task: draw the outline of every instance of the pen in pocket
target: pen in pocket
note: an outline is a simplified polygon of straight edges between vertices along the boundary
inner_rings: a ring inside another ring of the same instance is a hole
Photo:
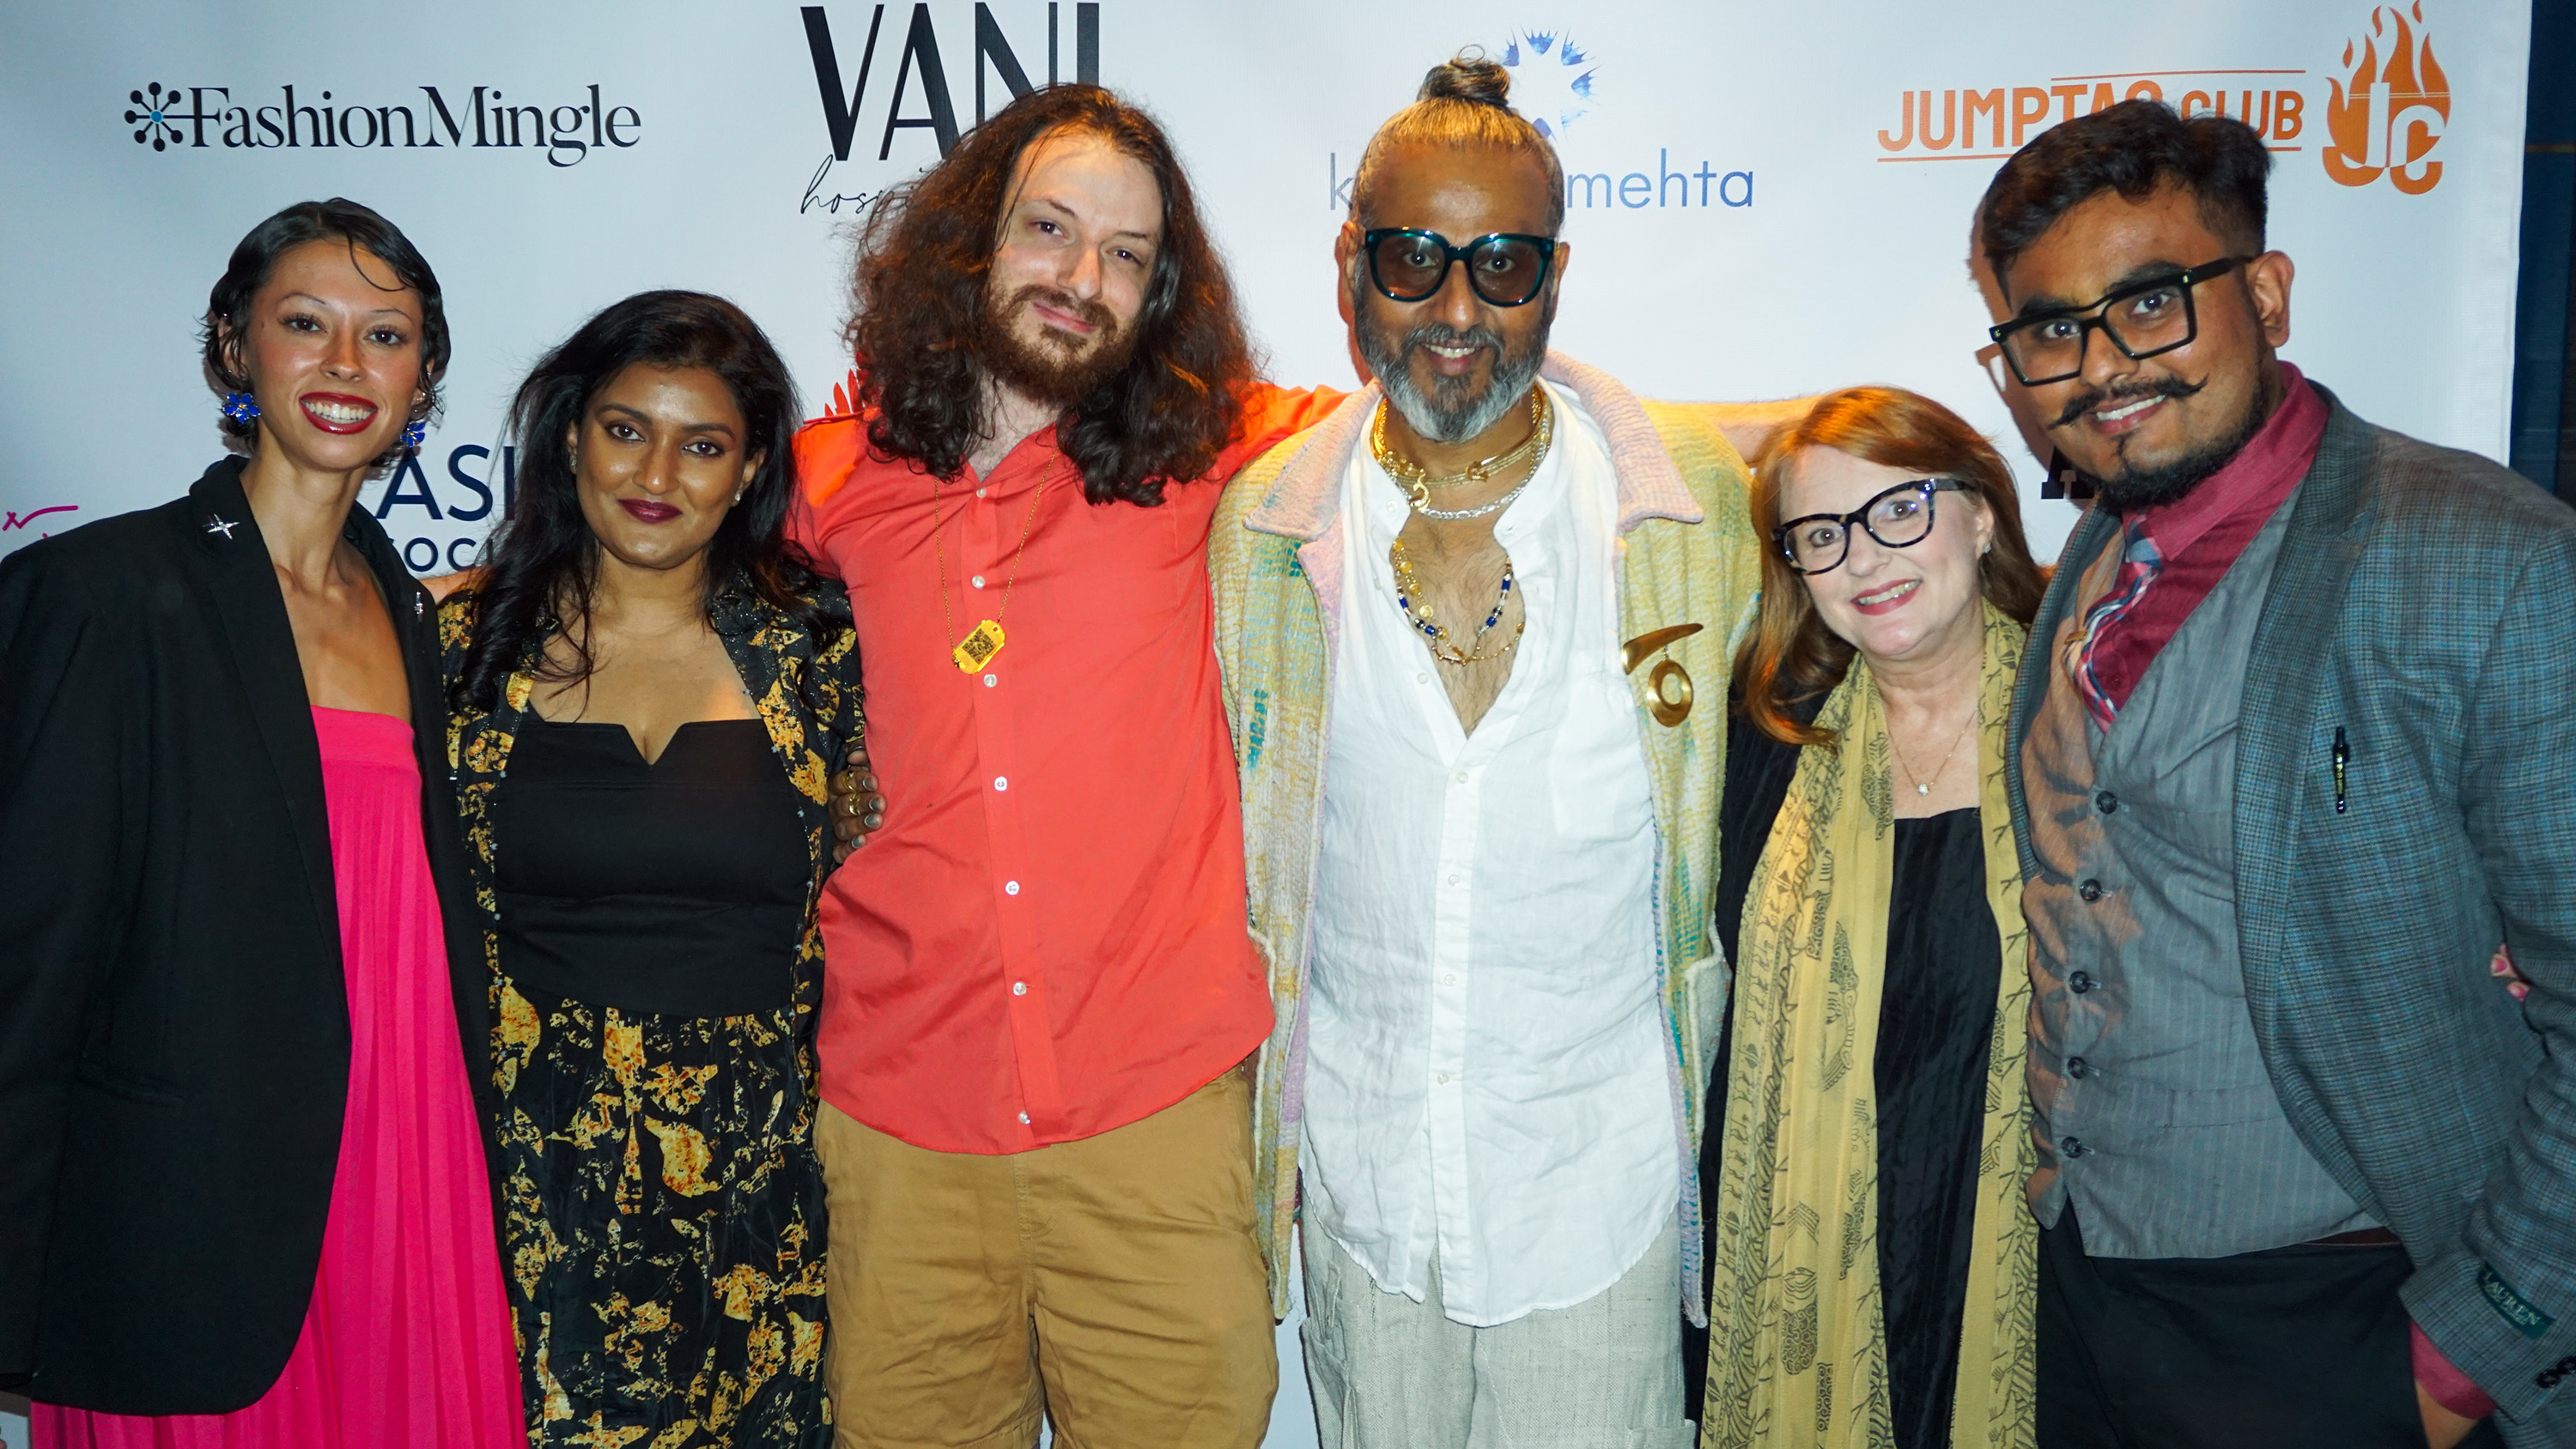
[[[2350,755],[2344,727],[2337,726],[2330,754],[2334,793],[2334,809],[2337,814],[2345,814],[2347,807],[2346,789],[2347,781],[2347,768]]]

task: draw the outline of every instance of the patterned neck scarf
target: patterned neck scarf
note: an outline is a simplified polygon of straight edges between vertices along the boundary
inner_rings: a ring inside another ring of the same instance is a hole
[[[2122,561],[2110,591],[2087,612],[2071,647],[2069,674],[2096,727],[2107,734],[2117,711],[2094,670],[2094,651],[2106,628],[2135,607],[2165,565],[2162,553],[2133,518],[2124,525]]]
[[[1805,749],[1747,896],[1737,971],[1730,1073],[1711,1266],[1711,1352],[1700,1442],[1711,1449],[1886,1449],[1893,1441],[1879,1272],[1875,1055],[1893,874],[1893,796],[1885,715],[1867,662],[1856,659],[1815,720],[1838,741]],[[2031,986],[2019,864],[2004,786],[2005,725],[2026,631],[1987,604],[1977,728],[1987,901],[2001,940],[2001,971],[1990,1048],[1951,1445],[2027,1449],[2034,1444],[2037,1229],[2023,1194],[2035,1158],[2023,1075]]]

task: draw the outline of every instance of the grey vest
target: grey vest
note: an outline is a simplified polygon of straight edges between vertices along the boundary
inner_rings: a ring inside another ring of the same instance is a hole
[[[2215,1257],[2296,1243],[2375,1223],[2314,1159],[2286,1119],[2255,1040],[2239,957],[2234,836],[2236,734],[2250,648],[2292,507],[2286,501],[2155,658],[2106,734],[2094,724],[2068,672],[2070,644],[2117,574],[2121,540],[2115,536],[2090,568],[2045,657],[2051,684],[2022,749],[2031,844],[2040,864],[2023,897],[2034,941],[2034,1034],[2027,1071],[2040,1149],[2030,1200],[2042,1222],[2054,1225],[2069,1199],[2076,1204],[2087,1252],[2108,1257]]]

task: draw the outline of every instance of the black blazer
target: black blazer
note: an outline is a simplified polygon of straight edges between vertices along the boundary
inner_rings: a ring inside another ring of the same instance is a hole
[[[209,469],[184,498],[35,543],[0,562],[0,1142],[0,1383],[45,1401],[129,1414],[223,1413],[256,1401],[283,1371],[310,1302],[337,1159],[351,1052],[319,749],[283,598],[232,458]],[[345,531],[381,584],[408,666],[426,840],[445,918],[461,1041],[487,1135],[493,1119],[485,981],[445,752],[435,611],[375,520],[353,508]]]

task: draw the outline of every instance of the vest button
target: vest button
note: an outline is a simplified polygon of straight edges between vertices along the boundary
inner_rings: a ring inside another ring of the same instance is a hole
[[[2104,889],[2098,879],[2087,878],[2078,885],[2077,893],[2083,901],[2090,903],[2098,901],[2104,895]]]
[[[2088,1077],[2092,1070],[2086,1059],[2080,1056],[2069,1058],[2066,1064],[2067,1073],[2070,1078],[2080,1080]]]
[[[2078,994],[2086,993],[2095,988],[2096,980],[2087,972],[2079,970],[2070,975],[2067,982],[2069,989]]]
[[[2077,1137],[2069,1136],[2062,1138],[2059,1145],[2063,1155],[2068,1158],[2078,1158],[2086,1154],[2088,1150]]]
[[[2105,790],[2097,793],[2095,803],[2100,811],[2106,814],[2114,812],[2118,806],[2118,799],[2113,792]]]

